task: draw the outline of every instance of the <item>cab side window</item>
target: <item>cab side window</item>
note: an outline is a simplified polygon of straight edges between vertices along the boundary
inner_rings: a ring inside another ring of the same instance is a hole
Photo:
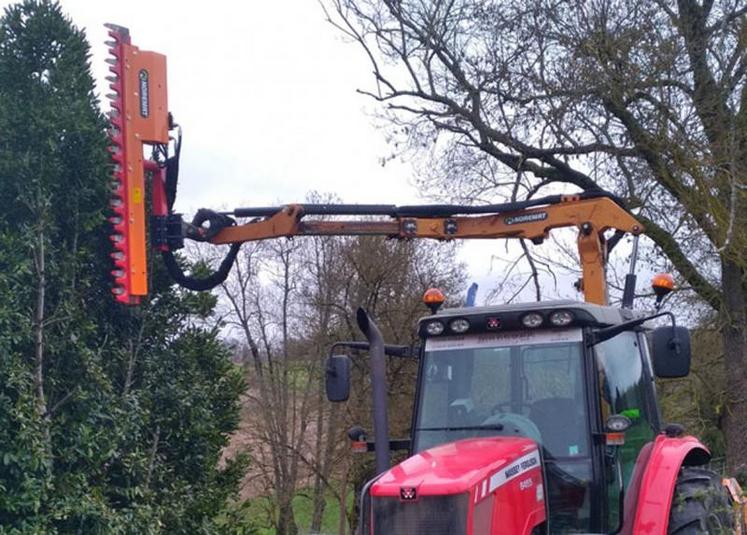
[[[625,434],[625,445],[621,447],[621,455],[624,481],[627,488],[638,453],[644,444],[654,439],[655,435],[654,423],[656,418],[650,414],[646,396],[649,374],[644,372],[643,351],[636,333],[626,332],[595,346],[595,352],[599,374],[600,396],[603,422],[612,414],[620,414],[628,417],[632,424]]]

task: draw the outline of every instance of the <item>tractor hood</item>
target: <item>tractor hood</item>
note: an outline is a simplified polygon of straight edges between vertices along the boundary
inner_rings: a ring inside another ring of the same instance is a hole
[[[505,436],[499,437],[467,439],[435,447],[417,454],[382,474],[370,487],[370,524],[363,531],[374,535],[406,534],[411,535],[458,535],[529,534],[546,519],[546,505],[541,457],[537,443],[524,437]]]
[[[501,485],[535,468],[539,468],[541,463],[540,455],[537,444],[533,441],[522,437],[491,437],[467,439],[438,446],[424,451],[411,457],[384,473],[371,487],[371,496],[407,498],[403,493],[407,494],[412,488],[416,499],[421,496],[432,495],[448,495],[466,493],[483,497]]]

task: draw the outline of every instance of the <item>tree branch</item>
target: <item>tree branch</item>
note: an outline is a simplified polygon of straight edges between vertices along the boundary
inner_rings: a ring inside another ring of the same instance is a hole
[[[642,214],[636,215],[646,229],[646,233],[666,255],[680,274],[687,280],[695,292],[714,310],[720,310],[722,302],[719,289],[702,276],[697,267],[693,264],[672,235],[653,221]]]

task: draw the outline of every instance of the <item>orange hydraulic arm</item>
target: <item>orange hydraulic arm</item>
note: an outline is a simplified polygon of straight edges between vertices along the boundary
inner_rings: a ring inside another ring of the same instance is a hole
[[[583,194],[555,196],[530,201],[489,206],[430,206],[396,207],[348,205],[290,205],[280,208],[240,209],[231,213],[236,216],[268,216],[259,220],[236,226],[225,226],[208,240],[216,244],[236,243],[274,238],[316,235],[380,235],[399,239],[428,238],[440,240],[467,239],[523,238],[539,244],[548,237],[550,230],[565,227],[576,227],[579,231],[577,243],[582,266],[584,296],[588,303],[607,304],[607,289],[605,271],[607,252],[604,232],[611,229],[638,235],[643,231],[642,225],[627,211],[606,194],[597,192]],[[305,220],[314,215],[344,215],[352,212],[361,215],[383,215],[387,219],[377,220]],[[493,212],[480,215],[456,215],[462,212]]]
[[[114,293],[119,302],[136,305],[142,296],[147,295],[146,244],[147,232],[154,248],[162,252],[167,267],[176,281],[188,288],[198,290],[208,289],[224,281],[242,242],[285,237],[317,235],[378,235],[401,239],[426,238],[441,240],[464,239],[522,238],[541,243],[554,228],[575,227],[579,230],[578,245],[583,275],[582,286],[586,302],[607,304],[605,266],[608,252],[604,232],[611,229],[639,235],[644,227],[609,194],[599,191],[567,196],[558,195],[512,203],[481,206],[429,205],[402,207],[386,205],[334,205],[302,204],[265,208],[245,208],[223,213],[200,209],[191,224],[184,223],[180,215],[172,212],[176,187],[180,141],[174,139],[175,155],[169,156],[169,131],[175,128],[168,113],[166,101],[166,60],[161,54],[142,51],[132,45],[127,28],[108,24],[110,37],[112,106],[111,132],[114,173],[113,227]],[[206,279],[195,279],[182,273],[171,251],[182,247],[185,238],[217,244],[232,244],[231,250],[216,273]],[[146,145],[153,147],[153,156],[149,159],[142,154]],[[240,218],[250,218],[249,223],[237,224]],[[358,219],[340,220],[348,215]],[[331,219],[319,219],[320,216],[335,216]],[[146,207],[151,210],[146,220]]]

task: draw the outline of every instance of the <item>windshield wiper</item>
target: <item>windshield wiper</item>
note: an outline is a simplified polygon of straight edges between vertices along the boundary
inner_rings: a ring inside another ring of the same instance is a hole
[[[504,429],[504,424],[490,424],[488,425],[465,426],[447,427],[424,427],[414,429],[417,431],[459,431],[482,430],[495,430],[500,431]]]

